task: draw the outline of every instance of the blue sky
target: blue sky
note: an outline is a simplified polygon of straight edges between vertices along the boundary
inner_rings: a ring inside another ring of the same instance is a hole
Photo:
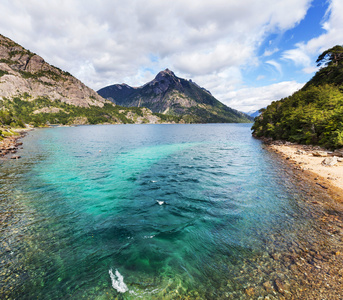
[[[71,73],[95,90],[116,83],[126,83],[132,86],[139,86],[153,79],[159,71],[169,68],[179,77],[190,79],[207,89],[219,100],[231,107],[246,112],[265,107],[273,101],[287,96],[299,89],[313,76],[316,69],[315,60],[323,51],[338,44],[343,44],[343,0],[258,0],[172,0],[129,0],[125,1],[113,0],[25,0],[5,0],[0,2],[0,23],[1,33],[41,56],[48,62]]]
[[[243,76],[248,79],[251,86],[264,86],[276,82],[286,80],[295,80],[299,82],[305,82],[311,77],[313,72],[308,72],[299,70],[293,61],[284,57],[284,52],[295,47],[296,44],[308,41],[325,33],[323,25],[326,19],[326,13],[329,7],[329,2],[317,0],[312,2],[303,19],[291,29],[270,34],[263,41],[258,50],[258,54],[261,60],[262,64],[259,68],[255,68],[252,70],[247,70],[243,72]],[[315,60],[312,56],[311,58]]]

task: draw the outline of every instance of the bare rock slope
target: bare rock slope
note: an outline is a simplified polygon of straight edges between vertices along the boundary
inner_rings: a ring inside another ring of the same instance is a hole
[[[91,89],[70,74],[59,69],[45,62],[43,58],[27,50],[10,39],[0,35],[0,98],[11,98],[23,95],[29,95],[33,97],[46,97],[52,100],[59,100],[68,104],[82,107],[97,106],[102,107],[107,101]]]

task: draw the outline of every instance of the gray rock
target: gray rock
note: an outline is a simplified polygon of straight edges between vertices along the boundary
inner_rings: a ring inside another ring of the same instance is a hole
[[[333,152],[334,155],[339,157],[343,157],[343,149],[338,149]]]
[[[337,158],[335,157],[329,157],[325,158],[322,162],[322,165],[327,166],[335,166],[338,162]]]
[[[93,90],[89,88],[76,78],[65,72],[46,63],[43,58],[30,52],[19,45],[13,46],[14,42],[0,34],[0,59],[3,59],[3,63],[0,64],[0,69],[8,73],[1,77],[0,86],[1,96],[11,98],[22,95],[26,93],[33,98],[44,96],[52,100],[58,100],[73,105],[83,107],[96,106],[103,107],[106,100],[104,99]]]
[[[305,155],[308,153],[306,151],[299,149],[295,152],[295,154],[300,155]]]
[[[313,151],[312,154],[313,156],[320,157],[327,157],[328,155],[329,154],[325,151],[324,151],[316,150],[318,151]]]

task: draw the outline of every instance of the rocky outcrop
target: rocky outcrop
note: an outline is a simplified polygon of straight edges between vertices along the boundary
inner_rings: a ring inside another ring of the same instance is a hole
[[[84,107],[95,106],[103,107],[106,100],[100,96],[93,90],[89,88],[70,74],[50,65],[41,57],[25,49],[11,40],[1,35],[0,36],[0,98],[6,98],[10,99],[16,97],[20,97],[23,95],[28,95],[34,98],[41,97],[45,97],[54,100],[58,100],[72,105]]]
[[[58,113],[62,111],[68,114],[68,112],[65,112],[63,109],[55,107],[43,107],[43,108],[35,110],[34,112],[33,110],[33,114],[48,113]]]
[[[126,114],[126,118],[130,119],[131,120],[136,124],[156,124],[161,123],[161,119],[155,115],[153,115],[152,111],[148,109],[144,108],[142,108],[142,116],[140,116],[130,111]]]

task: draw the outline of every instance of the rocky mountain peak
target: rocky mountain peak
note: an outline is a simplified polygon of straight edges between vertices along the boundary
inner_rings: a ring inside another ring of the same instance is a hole
[[[163,93],[167,91],[170,87],[174,88],[176,85],[180,84],[180,79],[177,77],[175,75],[171,70],[167,69],[165,69],[165,70],[158,73],[154,80],[149,83],[148,82],[148,86],[152,88],[154,93],[158,95]]]
[[[192,81],[177,77],[171,70],[165,69],[157,74],[153,80],[140,87],[128,90],[123,88],[120,90],[111,86],[106,87],[98,91],[100,95],[121,106],[134,107],[146,107],[156,113],[177,116],[184,116],[188,122],[198,122],[202,123],[213,122],[250,122],[247,116],[226,106],[213,97],[210,92],[202,88]]]
[[[163,81],[167,80],[171,81],[175,81],[177,78],[173,72],[167,68],[165,70],[158,73],[153,81]]]

